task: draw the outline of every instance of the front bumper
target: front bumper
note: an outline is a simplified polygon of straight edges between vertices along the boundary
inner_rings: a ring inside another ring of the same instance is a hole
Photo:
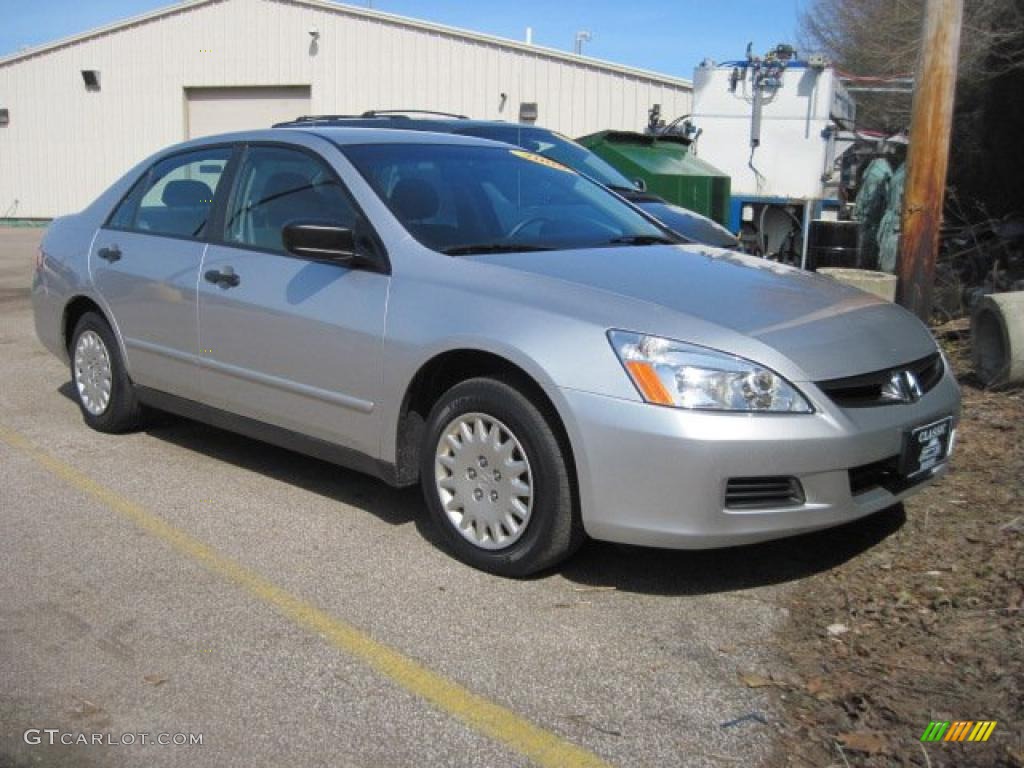
[[[756,542],[841,524],[880,511],[917,491],[945,470],[945,465],[915,486],[895,494],[879,486],[855,495],[850,488],[849,470],[899,455],[905,430],[959,413],[960,390],[948,369],[939,383],[916,403],[844,410],[835,406],[811,385],[800,385],[818,411],[804,415],[691,412],[571,390],[561,390],[570,414],[567,421],[577,467],[583,522],[587,533],[595,539],[666,548],[709,548]],[[724,502],[728,479],[790,475],[798,479],[804,490],[804,503],[773,508],[729,509]]]

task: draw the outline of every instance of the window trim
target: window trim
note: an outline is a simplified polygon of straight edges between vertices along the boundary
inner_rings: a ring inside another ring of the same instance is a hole
[[[286,142],[262,140],[238,142],[233,160],[234,165],[224,172],[232,171],[228,186],[219,203],[215,197],[215,212],[211,217],[211,225],[207,227],[208,231],[206,242],[216,246],[301,260],[307,262],[317,262],[339,266],[337,261],[302,256],[285,251],[261,247],[245,243],[234,242],[226,239],[227,212],[239,191],[238,187],[242,174],[240,172],[251,148],[277,148],[295,151],[306,155],[323,166],[351,204],[354,211],[365,223],[376,252],[368,256],[377,271],[383,274],[391,275],[391,263],[387,250],[372,221],[331,163],[317,151],[303,145]]]
[[[210,242],[208,234],[214,222],[218,201],[217,189],[213,189],[214,199],[203,236],[192,236],[143,230],[133,227],[122,227],[112,226],[111,222],[115,214],[124,202],[135,193],[140,184],[146,187],[156,165],[179,156],[226,148],[231,150],[223,172],[217,184],[218,189],[226,176],[231,181],[232,164],[237,154],[237,144],[233,142],[218,142],[201,146],[185,148],[162,155],[155,159],[135,181],[112,208],[99,229],[109,231],[144,235],[154,237],[160,237],[197,243],[205,243]]]

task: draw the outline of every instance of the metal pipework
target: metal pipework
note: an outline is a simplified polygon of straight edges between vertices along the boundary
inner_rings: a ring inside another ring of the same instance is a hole
[[[750,135],[750,144],[751,148],[757,148],[760,142],[763,100],[763,92],[758,78],[754,77],[754,90],[752,108],[751,126]]]

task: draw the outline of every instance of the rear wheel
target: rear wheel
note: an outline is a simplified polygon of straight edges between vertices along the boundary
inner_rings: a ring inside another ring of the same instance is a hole
[[[490,378],[477,378],[458,384],[443,395],[430,414],[421,451],[421,484],[431,516],[450,550],[459,558],[476,568],[506,576],[525,576],[553,566],[576,550],[584,538],[574,505],[568,456],[543,413],[518,390]]]
[[[102,432],[117,433],[137,428],[141,424],[143,412],[133,385],[128,376],[113,333],[105,319],[95,312],[88,312],[81,317],[75,327],[69,347],[71,372],[76,398],[86,423],[92,428]]]

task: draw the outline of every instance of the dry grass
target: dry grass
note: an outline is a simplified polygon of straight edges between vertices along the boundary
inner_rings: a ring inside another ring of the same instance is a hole
[[[944,340],[963,387],[964,409],[953,466],[949,476],[906,502],[906,523],[881,543],[833,569],[805,580],[793,594],[783,648],[791,661],[792,683],[776,692],[788,717],[776,765],[830,765],[887,766],[1024,766],[1024,632],[1024,390],[993,393],[978,388],[970,372],[965,339]],[[930,720],[984,720],[1000,721],[990,741],[984,744],[921,744],[919,738]],[[825,628],[840,622],[849,630],[830,637]]]

